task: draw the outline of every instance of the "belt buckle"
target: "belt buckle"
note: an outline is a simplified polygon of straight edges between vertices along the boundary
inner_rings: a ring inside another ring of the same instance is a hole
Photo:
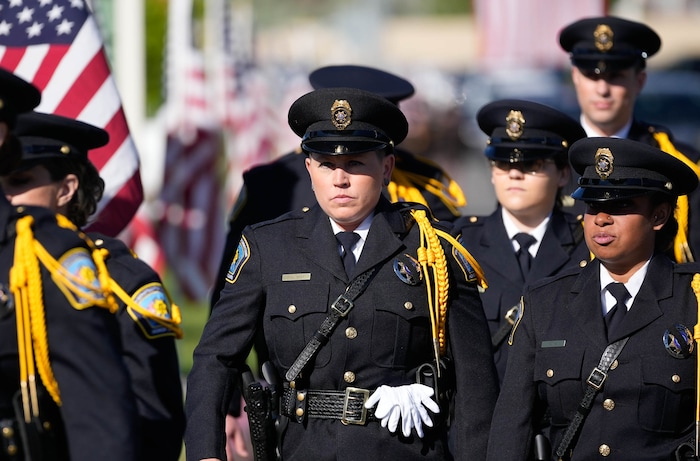
[[[341,422],[346,425],[362,425],[366,424],[367,410],[364,405],[368,399],[370,392],[366,389],[351,387],[345,389],[345,395],[343,409],[343,413],[341,418]],[[348,414],[349,400],[361,400],[361,409],[359,419],[357,413]]]
[[[597,391],[602,387],[608,375],[602,370],[597,367],[595,367],[592,371],[587,379],[587,383]]]
[[[344,295],[346,294],[340,294],[330,307],[341,317],[345,317],[353,307],[354,303],[349,298]]]

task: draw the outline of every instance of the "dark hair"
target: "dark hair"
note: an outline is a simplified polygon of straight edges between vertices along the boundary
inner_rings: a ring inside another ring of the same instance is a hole
[[[674,212],[677,202],[677,197],[660,192],[654,192],[649,195],[649,200],[652,209],[661,204],[668,203],[671,205],[671,213],[665,225],[656,233],[655,240],[655,253],[659,253],[672,251],[674,240],[679,228],[677,220],[675,219]]]
[[[53,181],[61,180],[69,174],[74,174],[78,177],[79,185],[77,191],[67,206],[65,215],[77,226],[81,227],[85,225],[88,219],[97,209],[97,204],[102,197],[105,184],[94,165],[88,161],[82,161],[71,159],[53,158],[42,160],[39,164],[43,165],[49,172]]]
[[[9,131],[4,141],[0,147],[0,176],[4,176],[7,175],[19,166],[22,158],[22,147],[18,139]]]

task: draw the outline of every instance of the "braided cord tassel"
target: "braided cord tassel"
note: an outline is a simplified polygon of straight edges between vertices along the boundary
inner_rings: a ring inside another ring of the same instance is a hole
[[[678,223],[678,231],[674,240],[674,256],[677,263],[693,262],[694,258],[690,250],[688,242],[688,222],[689,204],[687,196],[679,196],[674,215]],[[689,166],[696,174],[700,179],[700,167],[689,159],[682,153],[676,149],[666,133],[660,132],[654,132],[653,136],[659,145],[660,149]]]

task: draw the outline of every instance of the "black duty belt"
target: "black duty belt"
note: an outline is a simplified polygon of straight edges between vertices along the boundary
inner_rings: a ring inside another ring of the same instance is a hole
[[[364,405],[373,391],[359,388],[349,387],[344,391],[330,390],[298,390],[290,388],[285,388],[282,398],[281,413],[296,422],[301,423],[307,418],[326,419],[332,419],[339,420],[344,424],[364,425],[367,421],[376,421],[373,409],[367,409]]]

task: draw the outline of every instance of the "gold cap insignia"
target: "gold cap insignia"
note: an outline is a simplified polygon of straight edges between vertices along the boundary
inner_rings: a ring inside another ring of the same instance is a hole
[[[352,113],[352,109],[348,101],[344,100],[335,100],[331,108],[331,120],[334,126],[339,130],[344,130],[352,121],[351,117]]]
[[[604,24],[599,24],[596,28],[593,34],[594,36],[594,42],[597,49],[602,52],[606,52],[610,50],[613,46],[613,38],[614,34],[612,30],[608,25]]]
[[[516,140],[521,137],[524,132],[524,128],[525,120],[523,115],[521,111],[511,110],[506,118],[506,133],[512,140]]]
[[[608,178],[612,174],[613,170],[613,166],[614,158],[612,153],[609,148],[598,148],[595,157],[595,163],[596,173],[604,180]]]

